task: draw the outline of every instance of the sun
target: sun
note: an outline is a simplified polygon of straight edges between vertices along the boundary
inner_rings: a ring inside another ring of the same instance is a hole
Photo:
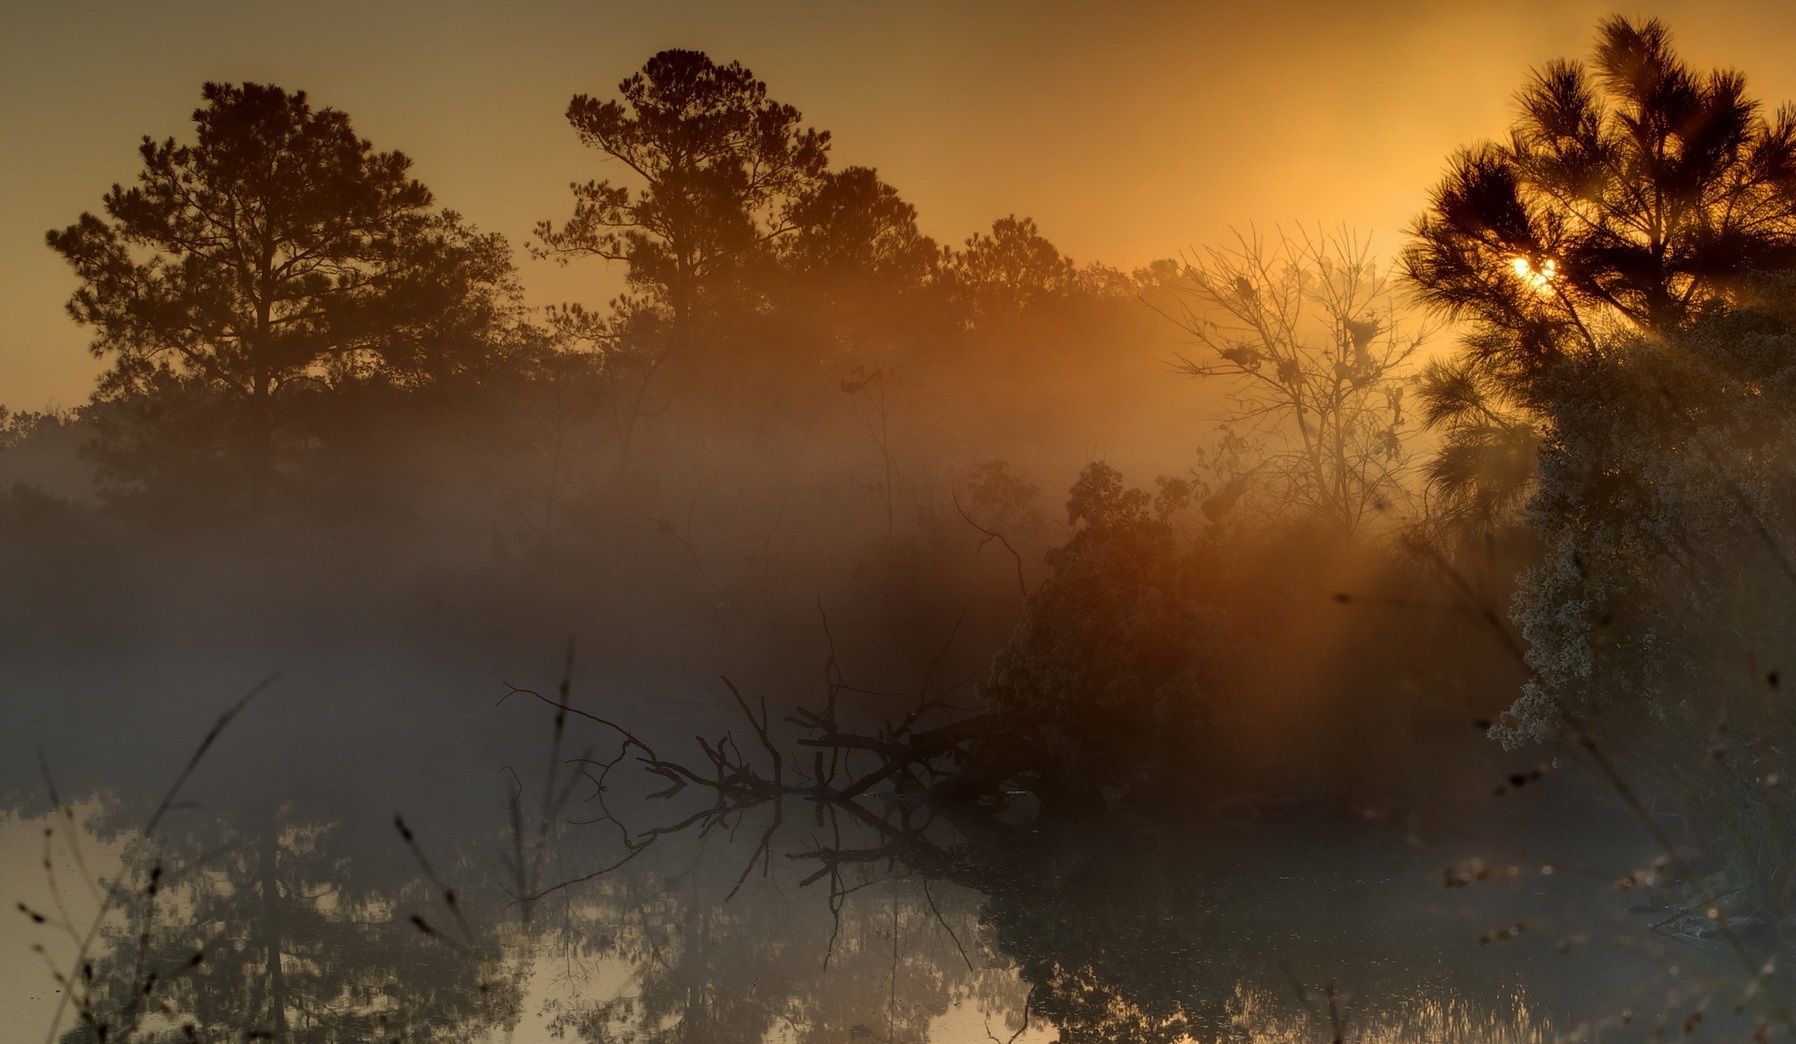
[[[1550,285],[1557,275],[1555,261],[1550,258],[1544,260],[1538,266],[1527,257],[1517,256],[1511,260],[1511,266],[1516,276],[1533,289],[1544,294],[1550,292]]]

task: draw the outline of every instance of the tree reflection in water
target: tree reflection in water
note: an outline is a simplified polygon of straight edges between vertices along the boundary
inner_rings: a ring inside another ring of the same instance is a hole
[[[487,1039],[492,1028],[515,1024],[521,984],[503,953],[498,924],[464,927],[444,945],[429,944],[406,911],[430,899],[428,881],[390,873],[391,860],[365,859],[340,844],[332,821],[288,807],[237,817],[180,816],[179,828],[163,831],[154,844],[131,844],[118,880],[120,900],[99,927],[96,942],[71,974],[70,1003],[78,1023],[60,1038],[66,1042],[263,1039],[318,1044],[383,1040],[454,1042]]]
[[[60,1038],[67,1042],[273,1039],[302,1042],[578,1039],[592,1042],[1062,1040],[1068,1044],[1226,1040],[1287,1044],[1346,1035],[1361,1042],[1554,1040],[1551,1025],[1507,986],[1501,958],[1462,930],[1458,944],[1491,964],[1486,975],[1445,967],[1420,930],[1370,930],[1376,914],[1351,904],[1402,902],[1393,917],[1417,921],[1427,903],[1412,855],[1368,869],[1345,825],[1319,811],[1261,832],[1220,825],[1178,800],[1101,809],[1047,806],[1022,793],[1003,801],[927,801],[896,772],[891,785],[842,794],[879,767],[838,774],[829,793],[808,777],[769,787],[771,747],[755,762],[724,741],[706,742],[713,784],[666,788],[669,763],[634,735],[622,742],[627,761],[590,750],[562,696],[544,770],[502,773],[505,816],[460,815],[426,829],[370,830],[329,811],[290,804],[224,813],[178,811],[153,838],[130,846],[114,909],[89,957],[69,975],[77,1024]],[[1703,1008],[1655,973],[1635,995],[1589,1009],[1613,1025],[1637,1010],[1673,1028]],[[1329,889],[1372,875],[1396,882],[1381,893]],[[1336,905],[1347,932],[1317,913]],[[1663,946],[1644,954],[1663,967]]]

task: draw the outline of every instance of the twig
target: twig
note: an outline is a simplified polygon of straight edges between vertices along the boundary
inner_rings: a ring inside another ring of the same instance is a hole
[[[929,879],[925,876],[922,880],[923,890],[928,907],[938,923],[948,935],[969,971],[975,972],[974,966],[954,930],[949,926],[933,899],[929,886]]]
[[[957,493],[951,491],[951,500],[960,516],[966,523],[984,536],[977,549],[981,549],[995,539],[1013,558],[1019,594],[1026,600],[1029,594],[1024,575],[1022,556],[1001,532],[990,529],[977,522],[967,513],[958,500]]]
[[[475,945],[474,935],[461,910],[456,891],[445,884],[436,873],[418,843],[413,832],[404,821],[402,815],[394,814],[394,825],[427,879],[437,890],[452,913],[462,934],[470,947]]]

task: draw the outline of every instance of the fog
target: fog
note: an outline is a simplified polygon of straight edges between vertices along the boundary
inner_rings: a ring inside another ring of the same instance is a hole
[[[918,9],[905,52],[855,85],[843,15],[803,22],[810,49],[698,8],[618,15],[616,40],[655,42],[571,77],[565,39],[537,44],[541,65],[481,103],[490,142],[405,107],[416,42],[378,76],[342,64],[397,31],[383,19],[332,59],[307,26],[278,46],[238,38],[284,25],[273,13],[231,18],[172,103],[149,87],[71,136],[84,185],[48,217],[14,201],[0,226],[35,221],[12,265],[0,376],[0,880],[41,960],[0,962],[5,1029],[63,1040],[1506,1041],[1791,1033],[1787,674],[1796,340],[1796,135],[1777,80],[1707,71],[1758,56],[1782,26],[1754,9],[1673,19],[1333,11],[1280,31],[1271,12],[1183,17],[1143,6],[1099,32],[1085,13],[1053,6],[1013,40],[998,17]],[[1158,72],[1181,26],[1217,50],[1197,97],[1266,73],[1259,115],[1190,120],[1202,163],[1140,130],[1190,113]],[[1337,179],[1293,181],[1291,140],[1342,123],[1340,106],[1365,111],[1374,160]],[[469,11],[436,14],[447,51],[525,60],[515,27]],[[1389,56],[1348,101],[1329,94],[1326,37]],[[876,88],[889,80],[942,109],[931,146]],[[1070,71],[1143,67],[1075,105],[1064,98]],[[939,71],[996,38],[986,92]],[[1025,131],[1048,126],[1090,137],[1048,163]],[[82,64],[108,80],[123,23],[110,23]],[[187,56],[195,7],[146,33]],[[7,16],[33,41],[69,17],[42,8]],[[1437,77],[1459,47],[1462,91],[1395,91]]]

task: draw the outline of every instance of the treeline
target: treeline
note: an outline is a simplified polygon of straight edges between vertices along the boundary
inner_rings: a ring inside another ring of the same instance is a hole
[[[611,261],[623,266],[628,291],[604,307],[526,308],[507,238],[475,229],[411,176],[409,159],[357,137],[347,115],[275,86],[207,84],[190,141],[144,139],[137,182],[107,192],[102,209],[47,237],[82,280],[69,314],[95,332],[91,350],[110,364],[91,400],[77,411],[99,487],[111,502],[170,516],[251,513],[389,479],[355,475],[388,442],[422,430],[445,447],[444,425],[472,425],[464,441],[487,448],[529,439],[577,401],[605,421],[585,435],[605,442],[603,471],[618,482],[642,471],[644,429],[762,408],[808,382],[865,386],[959,369],[968,385],[1004,371],[1008,395],[1026,399],[1064,382],[1068,365],[1099,365],[1097,341],[1137,338],[1144,327],[1122,304],[1173,279],[1171,262],[1133,273],[1073,264],[1026,219],[1007,217],[952,249],[920,233],[915,209],[868,167],[830,168],[828,133],[810,129],[745,69],[689,51],[665,51],[620,85],[618,100],[573,99],[570,124],[618,177],[575,185],[572,217],[542,223],[524,246],[538,259]],[[549,476],[537,499],[567,500],[561,477]],[[555,528],[552,502],[530,524]]]
[[[48,236],[83,282],[69,307],[110,367],[91,401],[70,417],[23,421],[0,467],[32,479],[79,444],[92,495],[44,482],[16,488],[1,510],[23,635],[96,607],[126,634],[134,612],[185,616],[197,634],[241,628],[230,607],[249,600],[282,607],[281,630],[304,636],[329,619],[466,648],[525,645],[570,632],[636,676],[671,679],[697,656],[798,699],[831,638],[873,690],[923,684],[932,700],[991,708],[1013,719],[997,774],[1128,789],[1178,763],[1232,786],[1280,790],[1347,773],[1371,744],[1412,745],[1415,702],[1431,700],[1427,733],[1495,710],[1500,688],[1438,696],[1447,659],[1398,657],[1413,617],[1344,613],[1330,594],[1409,591],[1426,571],[1389,538],[1421,518],[1412,377],[1425,332],[1402,308],[1392,271],[1352,234],[1245,237],[1232,249],[1128,272],[1067,259],[1030,219],[1010,215],[954,246],[924,235],[916,209],[869,167],[832,168],[828,139],[740,66],[674,50],[654,56],[610,98],[575,97],[566,116],[601,171],[523,242],[534,263],[622,269],[625,291],[603,306],[525,307],[511,243],[443,207],[400,155],[358,138],[347,116],[272,85],[208,85],[187,138],[144,141],[138,180],[107,192],[102,210]],[[1488,640],[1451,617],[1420,624],[1478,663]]]

